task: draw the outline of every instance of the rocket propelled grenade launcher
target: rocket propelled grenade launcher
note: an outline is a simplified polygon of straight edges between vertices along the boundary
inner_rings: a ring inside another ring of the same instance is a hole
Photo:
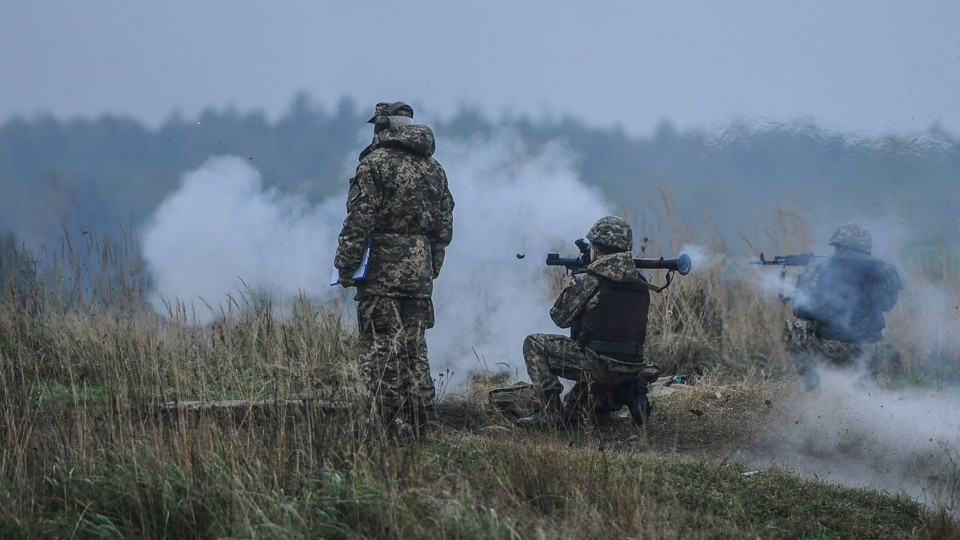
[[[692,259],[686,254],[681,254],[676,258],[666,259],[662,257],[658,258],[634,258],[634,263],[638,269],[664,269],[669,271],[666,279],[666,283],[660,290],[666,288],[671,282],[672,273],[676,272],[685,276],[692,270]],[[563,266],[571,274],[576,274],[585,271],[590,262],[590,243],[581,237],[574,242],[581,254],[576,257],[562,257],[557,253],[548,253],[546,257],[546,266]]]

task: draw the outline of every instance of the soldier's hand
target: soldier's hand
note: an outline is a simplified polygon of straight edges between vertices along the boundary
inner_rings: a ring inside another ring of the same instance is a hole
[[[351,278],[351,273],[340,270],[338,274],[338,278],[337,283],[343,287],[347,288],[350,287],[355,286],[355,280]]]

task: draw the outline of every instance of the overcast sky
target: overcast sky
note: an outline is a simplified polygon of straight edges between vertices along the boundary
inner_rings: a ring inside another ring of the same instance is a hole
[[[208,107],[265,111],[271,119],[280,116],[300,90],[329,107],[350,95],[364,108],[382,100],[406,100],[432,116],[448,116],[463,102],[492,114],[573,115],[599,127],[620,123],[632,133],[648,133],[666,117],[681,129],[711,127],[739,118],[783,121],[810,116],[827,127],[866,133],[918,133],[938,122],[954,135],[960,133],[960,1],[651,2],[517,1],[422,1],[418,2],[189,0],[44,1],[0,0],[0,122],[48,111],[60,117],[92,117],[105,113],[129,115],[157,127],[176,109],[189,117]]]

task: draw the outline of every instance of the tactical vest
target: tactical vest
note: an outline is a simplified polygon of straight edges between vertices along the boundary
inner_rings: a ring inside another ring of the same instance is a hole
[[[572,327],[572,337],[603,355],[626,362],[636,362],[640,360],[645,339],[650,299],[649,289],[646,280],[641,278],[632,282],[620,283],[598,275],[600,284],[598,290],[599,302],[595,309],[582,313]],[[590,343],[601,342],[595,347],[591,347]],[[619,352],[621,349],[625,351],[632,348],[631,352]]]

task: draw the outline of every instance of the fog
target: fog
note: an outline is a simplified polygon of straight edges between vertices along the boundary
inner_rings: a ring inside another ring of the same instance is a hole
[[[456,202],[454,234],[434,295],[438,325],[427,333],[433,375],[457,383],[479,368],[527,379],[520,346],[532,332],[560,333],[548,316],[562,271],[544,266],[545,253],[575,254],[574,244],[601,215],[625,214],[654,249],[644,256],[690,254],[695,272],[718,270],[725,280],[747,280],[772,301],[781,292],[802,301],[793,284],[801,268],[790,268],[783,283],[776,268],[749,265],[746,257],[806,252],[830,254],[829,237],[844,222],[860,223],[872,233],[874,255],[895,265],[905,285],[883,334],[903,347],[912,375],[931,387],[882,390],[865,380],[863,367],[821,370],[821,390],[780,405],[788,410],[769,455],[751,457],[758,466],[777,464],[811,477],[890,490],[956,509],[960,470],[960,395],[940,377],[956,374],[960,325],[955,258],[960,252],[960,142],[959,3],[937,1],[856,3],[685,2],[681,3],[427,3],[390,9],[372,2],[276,3],[118,2],[0,2],[0,233],[55,253],[60,235],[113,234],[118,223],[137,237],[151,284],[151,307],[161,314],[180,301],[200,324],[209,324],[232,301],[250,294],[270,296],[282,309],[303,294],[320,310],[355,293],[329,284],[338,233],[345,214],[346,182],[370,133],[366,125],[353,141],[355,102],[364,112],[379,100],[405,99],[428,125],[438,126],[438,153]],[[290,104],[301,91],[331,106],[321,114]]]
[[[209,106],[262,110],[276,120],[296,92],[305,90],[331,103],[345,90],[366,104],[393,96],[413,96],[449,116],[462,103],[471,103],[494,115],[526,112],[545,117],[574,114],[598,126],[622,125],[630,134],[649,133],[666,117],[686,128],[711,128],[739,118],[779,120],[811,116],[824,125],[871,133],[917,133],[937,123],[960,133],[960,112],[954,102],[960,91],[956,3],[927,0],[911,2],[787,2],[609,2],[594,4],[557,0],[549,2],[415,3],[394,12],[377,3],[331,0],[320,4],[283,1],[269,4],[240,0],[223,4],[173,0],[161,3],[102,0],[91,4],[56,0],[28,3],[0,0],[0,69],[12,75],[0,82],[0,120],[49,112],[65,118],[123,114],[159,127],[176,110],[192,117]]]

